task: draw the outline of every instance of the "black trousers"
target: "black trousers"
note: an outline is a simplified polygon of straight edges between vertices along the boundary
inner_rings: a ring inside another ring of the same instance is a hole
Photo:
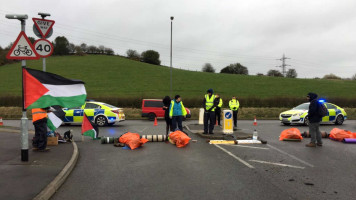
[[[237,117],[238,111],[233,111],[233,117],[234,127],[237,127]]]
[[[172,127],[173,131],[175,131],[178,125],[178,128],[181,132],[182,130],[183,132],[182,123],[183,116],[173,116],[172,119]]]
[[[170,117],[165,117],[166,125],[166,135],[168,135],[169,131],[173,131],[172,124],[172,119],[168,118]]]
[[[221,126],[221,109],[220,108],[216,108],[215,111],[215,116],[219,126],[220,124]]]
[[[35,135],[33,138],[33,147],[41,149],[41,150],[46,148],[47,144],[47,118],[43,118],[45,119],[41,119],[34,122],[33,123],[35,130]]]
[[[204,133],[207,133],[212,134],[213,132],[214,127],[215,123],[215,111],[211,111],[209,112],[205,112],[204,115]]]

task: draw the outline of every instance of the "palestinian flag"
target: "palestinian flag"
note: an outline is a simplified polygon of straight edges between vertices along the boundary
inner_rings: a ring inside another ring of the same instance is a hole
[[[48,115],[47,125],[50,130],[55,131],[63,122],[65,117],[65,113],[61,108],[60,106],[51,106],[56,110],[53,112],[49,112]]]
[[[82,125],[82,132],[81,130],[82,135],[86,136],[90,136],[93,139],[98,139],[99,131],[97,127],[94,123],[89,120],[85,113],[84,113]]]
[[[84,86],[84,82],[80,80],[73,80],[65,78],[55,74],[27,68],[23,68],[23,76],[24,98],[24,108],[30,109],[35,108],[44,108],[49,107],[53,105],[58,105],[63,107],[70,108],[81,106],[85,103],[86,95],[86,91]]]

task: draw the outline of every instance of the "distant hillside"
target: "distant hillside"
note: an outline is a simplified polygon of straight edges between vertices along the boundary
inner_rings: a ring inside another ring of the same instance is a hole
[[[170,70],[168,67],[152,65],[116,56],[92,55],[84,56],[53,56],[46,59],[47,63],[47,71],[61,75],[68,78],[85,80],[88,97],[140,97],[161,98],[169,94],[170,84]],[[304,98],[309,91],[315,92],[322,96],[327,97],[356,98],[356,81],[336,80],[292,79],[288,78],[268,77],[250,76],[226,74],[197,72],[175,69],[173,69],[173,95],[178,94],[186,98],[202,98],[208,88],[212,88],[226,99],[234,95],[238,97],[272,98],[275,97],[289,97]],[[0,67],[0,96],[21,96],[21,63],[16,63]],[[42,69],[42,60],[27,61],[28,68]]]

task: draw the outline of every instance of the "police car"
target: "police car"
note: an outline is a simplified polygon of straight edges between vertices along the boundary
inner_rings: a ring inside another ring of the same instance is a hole
[[[280,113],[279,118],[281,122],[285,125],[296,124],[300,124],[309,125],[308,114],[309,104],[311,103],[304,103],[290,110]],[[318,101],[322,103],[327,107],[328,111],[328,115],[322,118],[322,122],[320,123],[334,123],[337,125],[341,125],[347,118],[347,114],[344,109],[336,105],[331,103],[325,102],[322,100]]]
[[[74,108],[64,108],[63,110],[65,113],[65,117],[64,122],[65,124],[78,123],[82,123],[83,117],[84,112],[90,121],[92,121],[99,126],[113,125],[116,122],[124,121],[125,119],[125,115],[122,108],[118,108],[114,106],[105,103],[93,101],[87,101],[85,104],[80,107]]]

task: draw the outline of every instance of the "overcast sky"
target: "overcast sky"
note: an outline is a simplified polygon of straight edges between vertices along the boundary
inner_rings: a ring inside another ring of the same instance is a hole
[[[203,0],[100,0],[89,0],[81,1],[67,0],[47,1],[33,0],[29,1],[19,0],[0,0],[0,46],[4,47],[15,40],[20,30],[20,21],[5,19],[5,14],[28,14],[26,32],[28,36],[36,37],[33,33],[32,28],[33,24],[32,17],[38,17],[37,12],[46,12],[51,14],[50,19],[56,21],[54,25],[54,34],[48,39],[52,41],[58,36],[65,36],[70,42],[78,45],[84,43],[97,46],[102,45],[114,49],[115,53],[122,55],[130,48],[140,52],[151,49],[158,51],[161,56],[161,64],[169,66],[170,54],[170,16],[174,16],[173,25],[173,67],[200,71],[204,63],[211,63],[217,72],[231,63],[240,63],[248,68],[249,74],[264,73],[271,69],[282,70],[276,66],[281,65],[280,59],[284,53],[290,59],[286,60],[288,67],[296,69],[299,78],[321,77],[330,72],[347,79],[356,73],[356,0],[350,0]]]

